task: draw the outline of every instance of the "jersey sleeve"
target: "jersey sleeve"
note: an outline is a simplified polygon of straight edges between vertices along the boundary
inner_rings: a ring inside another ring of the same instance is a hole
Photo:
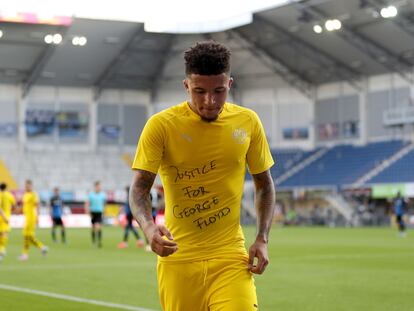
[[[134,169],[140,169],[152,172],[152,173],[157,174],[163,156],[164,150],[165,130],[162,124],[162,119],[157,115],[155,115],[149,119],[144,128],[139,139],[134,160],[132,167]]]
[[[247,161],[249,172],[252,174],[258,174],[263,172],[267,170],[272,167],[274,163],[267,140],[264,129],[260,120],[256,113],[252,111],[252,129],[250,145],[247,154]]]

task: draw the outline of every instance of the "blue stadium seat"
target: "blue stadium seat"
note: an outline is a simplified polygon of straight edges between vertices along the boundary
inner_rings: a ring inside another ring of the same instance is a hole
[[[339,187],[352,183],[398,151],[404,146],[403,142],[399,140],[393,141],[371,143],[365,146],[340,145],[332,148],[321,157],[283,182],[278,186],[285,187],[319,187],[323,186],[332,187],[332,186]]]
[[[381,183],[393,183],[410,182],[414,182],[414,150],[411,151],[377,175],[367,181],[368,184]]]

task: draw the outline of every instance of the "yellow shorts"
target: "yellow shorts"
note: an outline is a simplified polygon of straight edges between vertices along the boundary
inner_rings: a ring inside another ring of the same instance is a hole
[[[252,273],[247,270],[247,259],[214,259],[203,261],[180,263],[158,262],[157,268],[159,293],[161,305],[164,311],[257,311],[258,309],[256,290]]]
[[[7,223],[3,221],[5,220],[1,219],[0,220],[0,233],[3,232],[10,232],[10,225]]]

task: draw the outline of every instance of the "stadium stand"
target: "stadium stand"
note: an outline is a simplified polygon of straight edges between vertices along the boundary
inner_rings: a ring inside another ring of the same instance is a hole
[[[130,169],[122,157],[122,153],[110,152],[89,153],[85,152],[49,151],[29,151],[31,152],[12,153],[6,152],[0,155],[19,186],[22,187],[26,179],[32,179],[37,190],[42,191],[50,190],[54,187],[58,186],[64,191],[81,191],[90,190],[95,180],[101,180],[104,190],[123,190],[125,186],[130,183],[132,174]]]
[[[273,178],[277,178],[282,175],[301,162],[315,153],[317,150],[308,151],[298,150],[300,149],[294,150],[279,150],[278,149],[271,151],[276,164],[272,167],[271,171]]]
[[[310,151],[305,151],[298,149],[272,149],[272,156],[275,161],[275,165],[271,168],[272,178],[276,179],[284,174],[303,161],[317,152],[317,149]],[[247,174],[246,176],[248,180],[252,180],[250,174]]]
[[[411,151],[397,161],[366,182],[369,184],[382,183],[393,183],[410,182],[414,182],[414,171],[413,167],[414,161],[414,150]]]
[[[280,184],[279,187],[317,187],[332,186],[339,187],[345,185],[350,184],[371,170],[405,146],[406,143],[400,140],[371,143],[365,146],[340,145],[333,147],[321,157]]]
[[[0,156],[18,185],[21,186],[27,178],[32,178],[38,190],[49,190],[56,186],[67,191],[84,191],[90,188],[95,180],[100,180],[106,190],[120,190],[131,181],[131,172],[125,155],[118,152],[101,151],[96,153],[56,151],[33,151],[12,153],[6,152]],[[371,143],[365,146],[339,145],[326,150],[321,156],[278,184],[278,188],[309,187],[339,187],[351,184],[402,149],[407,143],[400,140]],[[293,171],[302,163],[322,150],[318,148],[310,151],[295,149],[284,150],[275,148],[272,153],[276,163],[272,168],[272,176],[276,179]],[[400,159],[371,179],[367,183],[403,182],[414,181],[414,171],[410,169],[414,160],[414,151],[411,151]],[[249,173],[246,179],[251,180]]]

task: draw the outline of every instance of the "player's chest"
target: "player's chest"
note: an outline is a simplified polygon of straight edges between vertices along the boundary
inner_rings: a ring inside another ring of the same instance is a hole
[[[25,195],[22,200],[23,202],[23,204],[28,205],[34,205],[36,200],[34,196],[30,195]]]
[[[244,160],[250,144],[251,137],[249,129],[241,124],[233,125],[219,125],[205,126],[196,128],[189,126],[177,126],[169,132],[167,141],[164,152],[164,159],[172,164],[177,164],[203,163],[206,161],[219,161],[225,163],[230,163]]]

